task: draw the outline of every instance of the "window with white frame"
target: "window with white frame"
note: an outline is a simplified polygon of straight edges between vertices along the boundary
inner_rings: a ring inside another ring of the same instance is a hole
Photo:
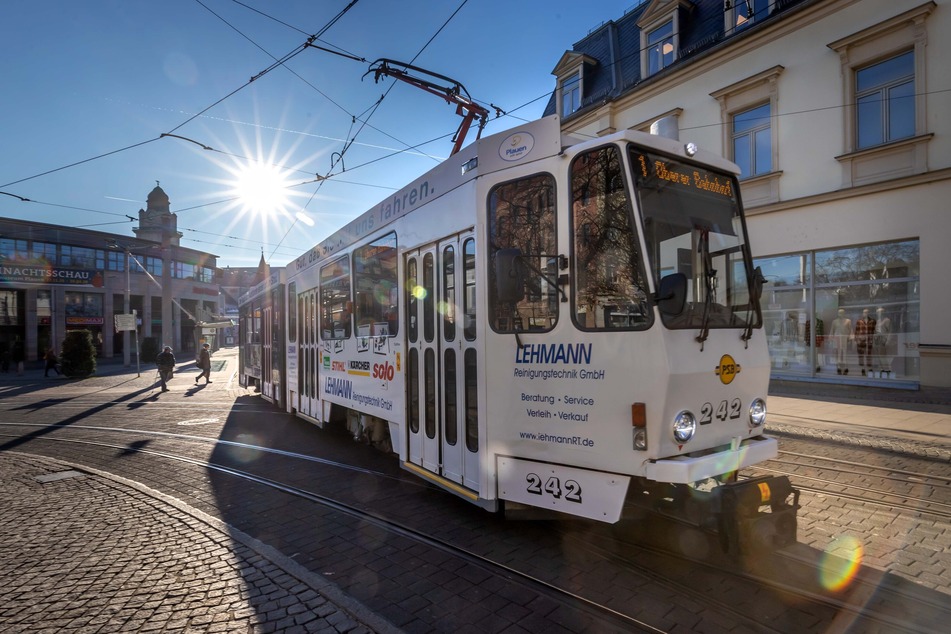
[[[653,75],[673,63],[675,56],[674,33],[674,24],[671,20],[648,32],[647,37],[648,75]]]
[[[573,113],[579,109],[581,105],[581,81],[580,72],[577,72],[572,75],[562,80],[560,85],[561,103],[561,116],[567,116]]]
[[[915,75],[913,51],[908,51],[883,61],[858,69],[855,80],[856,127],[857,149],[863,149],[914,136],[915,132]]]
[[[771,107],[769,102],[734,114],[732,118],[732,138],[733,160],[741,169],[740,179],[743,179],[770,173],[772,169]]]
[[[780,110],[779,101],[780,85],[784,67],[777,65],[709,94],[719,102],[721,113],[723,146],[730,159],[737,163],[741,170],[740,178],[745,180],[743,187],[744,203],[748,208],[777,202],[779,198],[779,181],[781,177],[779,149],[779,134],[780,120],[777,116]]]
[[[767,17],[775,0],[730,0],[726,0],[725,7],[725,16],[727,20],[727,24],[726,29],[728,33],[742,29],[750,26],[758,21],[761,21]]]
[[[844,153],[835,157],[842,167],[842,187],[852,187],[928,172],[929,145],[934,136],[928,129],[928,120],[924,95],[928,94],[929,32],[927,23],[936,6],[935,2],[926,2],[826,45],[840,56],[843,100],[851,106],[843,108]]]

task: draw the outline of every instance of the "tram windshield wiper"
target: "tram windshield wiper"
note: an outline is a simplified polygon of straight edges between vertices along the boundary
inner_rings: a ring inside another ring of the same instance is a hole
[[[696,339],[700,344],[703,352],[704,344],[709,335],[709,327],[713,297],[715,293],[717,271],[713,268],[709,248],[709,237],[710,229],[702,228],[699,232],[699,239],[698,250],[700,254],[704,284],[704,300],[701,320],[700,331]]]

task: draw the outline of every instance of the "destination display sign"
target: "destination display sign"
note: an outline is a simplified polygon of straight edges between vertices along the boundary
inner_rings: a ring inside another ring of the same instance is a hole
[[[670,158],[646,152],[636,152],[632,153],[636,176],[645,179],[657,179],[665,181],[676,188],[680,188],[710,193],[729,198],[733,198],[735,193],[732,178],[728,175],[711,171],[703,168],[680,162]]]

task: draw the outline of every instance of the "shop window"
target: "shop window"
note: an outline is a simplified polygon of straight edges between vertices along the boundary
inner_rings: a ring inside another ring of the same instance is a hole
[[[775,376],[798,375],[892,382],[899,381],[914,383],[920,379],[919,346],[919,242],[911,240],[756,259],[755,265],[762,267],[766,280],[762,302],[765,330]]]

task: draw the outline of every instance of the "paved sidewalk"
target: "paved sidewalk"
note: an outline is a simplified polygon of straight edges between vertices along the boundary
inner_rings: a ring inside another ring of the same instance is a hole
[[[826,440],[886,449],[951,461],[951,388],[925,388],[915,391],[890,389],[886,387],[853,386],[791,381],[773,381],[770,386],[768,404],[770,414],[766,428],[776,433],[822,438]]]
[[[5,632],[117,632],[121,631],[256,632],[387,632],[395,629],[329,583],[264,544],[162,494],[132,482],[85,468],[75,470],[57,461],[5,451],[0,454],[0,490],[4,519],[0,524],[0,628]]]

